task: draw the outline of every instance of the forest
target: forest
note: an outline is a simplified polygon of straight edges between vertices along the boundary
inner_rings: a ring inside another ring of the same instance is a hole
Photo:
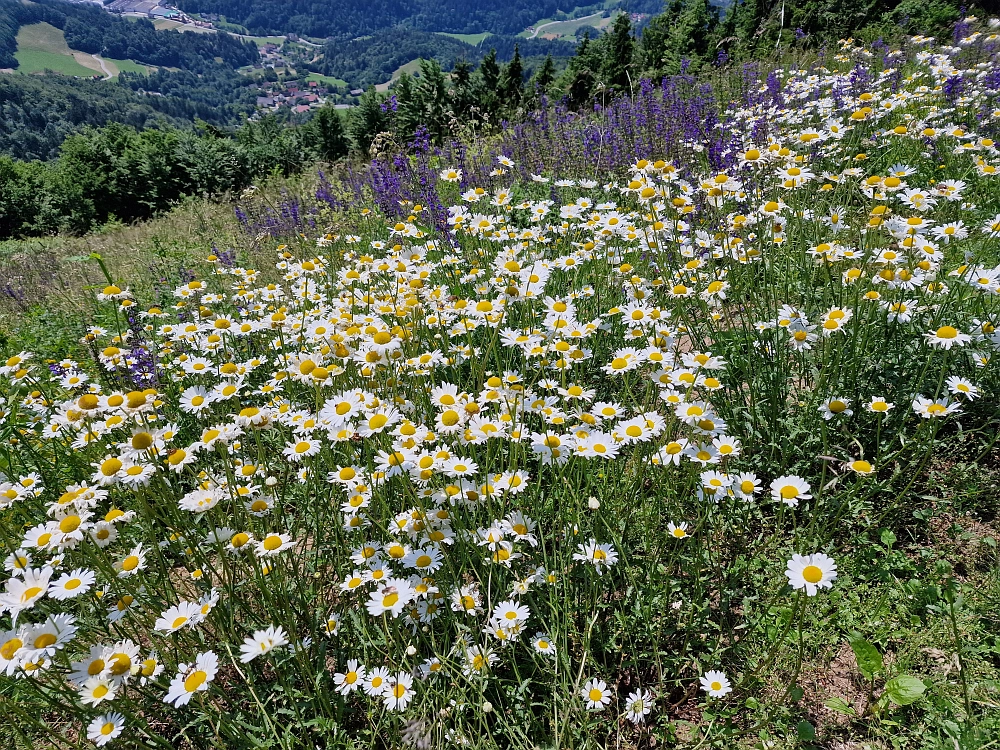
[[[123,72],[116,81],[76,80],[59,76],[0,75],[0,152],[27,160],[55,158],[65,138],[87,126],[101,126],[117,122],[140,130],[153,125],[189,126],[197,119],[216,126],[235,126],[254,111],[253,79],[240,74],[235,69],[259,61],[258,46],[228,34],[197,34],[158,30],[148,20],[127,21],[93,6],[51,1],[27,4],[14,0],[0,0],[0,67],[16,68],[16,38],[19,27],[44,21],[63,31],[68,45],[74,49],[115,59],[131,59],[159,67],[147,75]]]
[[[516,35],[537,21],[589,5],[585,0],[388,0],[377,3],[353,0],[178,0],[179,7],[189,12],[222,14],[230,22],[239,23],[255,34],[294,32],[302,35],[349,40],[395,26],[403,26],[423,31],[474,34],[487,31],[499,35]],[[624,0],[618,6],[630,13],[654,14],[662,10],[663,0]],[[604,2],[592,6],[595,11],[604,8]]]
[[[577,0],[387,0],[373,4],[364,0],[180,0],[179,7],[188,12],[207,12],[225,15],[228,21],[241,24],[256,34],[283,31],[318,37],[331,37],[346,40],[398,25],[405,25],[419,30],[461,33],[486,32],[516,34],[539,19],[551,16],[558,11],[568,11],[580,4]]]
[[[513,56],[515,44],[519,47],[521,55],[527,57],[543,57],[547,54],[566,59],[574,54],[575,46],[571,42],[536,39],[530,40],[507,36],[490,36],[486,44],[475,47],[459,40],[433,33],[402,28],[394,28],[377,32],[364,39],[345,42],[331,41],[325,46],[322,62],[317,65],[318,72],[344,79],[364,88],[389,80],[395,70],[404,64],[419,58],[437,60],[446,70],[450,70],[455,60],[478,62],[489,48],[495,49],[499,59],[508,60]]]
[[[186,33],[170,30],[158,30],[146,19],[126,20],[92,6],[81,5],[67,7],[64,31],[67,42],[71,48],[119,59],[131,59],[156,66],[180,68],[199,72],[217,65],[219,60],[231,69],[253,64],[260,59],[256,44],[225,33],[206,34]]]
[[[146,19],[128,20],[118,17],[92,5],[67,3],[49,0],[43,3],[24,4],[16,0],[0,0],[0,67],[17,68],[16,39],[19,27],[44,21],[62,30],[70,47],[90,54],[98,53],[114,59],[130,59],[152,65],[185,69],[199,72],[221,64],[233,69],[258,62],[259,54],[255,44],[227,34],[196,34],[157,29]]]

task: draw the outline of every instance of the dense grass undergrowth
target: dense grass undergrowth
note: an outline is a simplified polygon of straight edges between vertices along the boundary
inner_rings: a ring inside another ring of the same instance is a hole
[[[4,404],[0,533],[5,558],[0,645],[5,742],[16,747],[659,747],[979,748],[992,745],[1000,729],[997,536],[997,375],[1000,209],[995,25],[969,20],[954,47],[912,37],[901,50],[844,46],[820,68],[777,72],[731,100],[665,87],[587,119],[536,123],[469,150],[389,155],[365,172],[250,191],[234,214],[196,200],[147,225],[9,247],[4,260]]]

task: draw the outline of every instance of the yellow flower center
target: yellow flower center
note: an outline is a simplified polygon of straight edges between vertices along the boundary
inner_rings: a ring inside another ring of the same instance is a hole
[[[104,476],[109,477],[115,475],[122,467],[122,462],[116,458],[110,458],[101,463],[100,470]]]
[[[59,524],[60,531],[65,534],[71,533],[77,530],[81,523],[80,517],[76,515],[69,515],[62,519]]]
[[[821,581],[823,576],[822,570],[818,566],[810,565],[803,569],[802,574],[805,581],[811,584],[815,584]]]
[[[110,668],[111,675],[118,676],[122,675],[131,670],[132,663],[131,659],[126,653],[118,652],[112,655],[112,664]]]
[[[199,689],[207,680],[207,674],[202,670],[197,670],[187,677],[184,682],[184,687],[187,692],[192,693]]]

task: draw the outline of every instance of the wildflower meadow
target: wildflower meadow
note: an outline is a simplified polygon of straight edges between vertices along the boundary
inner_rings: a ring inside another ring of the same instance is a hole
[[[201,249],[199,260],[156,280],[124,273],[98,254],[89,259],[73,357],[11,343],[0,370],[3,405],[0,501],[0,681],[5,735],[15,747],[316,748],[988,747],[999,734],[996,535],[988,506],[974,507],[976,548],[932,544],[932,499],[959,496],[975,469],[947,473],[940,460],[964,450],[966,465],[990,465],[996,439],[1000,294],[1000,22],[965,18],[952,41],[909,36],[896,45],[847,42],[806,64],[637,84],[636,95],[580,115],[553,108],[483,140],[380,154],[364,169],[319,176],[316,188],[294,196],[247,192],[237,208],[243,246]]]

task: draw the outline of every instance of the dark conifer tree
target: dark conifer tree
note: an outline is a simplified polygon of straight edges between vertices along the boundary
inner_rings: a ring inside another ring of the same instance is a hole
[[[311,121],[311,134],[317,154],[325,161],[332,162],[344,157],[348,154],[349,145],[341,117],[335,108],[331,105],[325,105],[316,111]]]
[[[519,47],[515,45],[513,57],[504,69],[500,84],[500,94],[503,105],[510,111],[514,110],[521,104],[523,81],[523,68],[519,51]]]
[[[633,73],[634,41],[631,34],[631,21],[628,13],[622,12],[616,18],[609,33],[604,40],[605,52],[602,71],[605,85],[619,92],[630,93],[632,85]]]
[[[378,134],[389,130],[389,123],[387,114],[383,108],[381,99],[372,86],[360,99],[358,107],[353,110],[350,126],[351,135],[359,151],[364,154],[368,153],[372,143]]]

